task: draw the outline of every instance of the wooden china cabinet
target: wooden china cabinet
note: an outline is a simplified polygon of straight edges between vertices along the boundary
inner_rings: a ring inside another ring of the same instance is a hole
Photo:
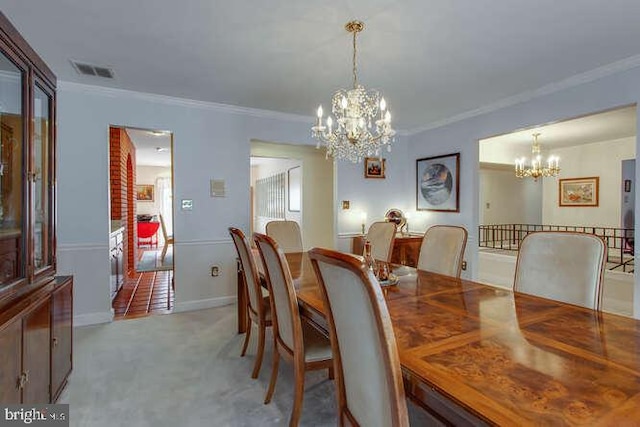
[[[72,367],[72,323],[73,277],[56,277],[55,200],[55,151],[56,77],[20,35],[4,15],[0,12],[0,403],[47,403],[56,401],[65,384]]]

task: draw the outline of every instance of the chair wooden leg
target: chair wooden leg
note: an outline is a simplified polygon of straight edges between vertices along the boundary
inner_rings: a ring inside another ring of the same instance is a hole
[[[289,427],[297,427],[298,425],[301,413],[304,395],[304,388],[305,374],[304,367],[298,367],[294,366],[294,401],[290,420]]]
[[[272,370],[271,377],[264,403],[266,404],[270,403],[271,399],[273,395],[278,374],[279,360],[280,356],[277,347],[277,345],[274,341]]]
[[[334,369],[335,368],[332,367],[328,368],[328,379],[333,380],[335,379],[335,374]]]
[[[247,328],[244,342],[243,347],[241,353],[241,357],[244,357],[246,353],[246,349],[247,349],[250,338],[252,327],[252,325],[249,319],[247,319]]]
[[[266,327],[263,325],[259,325],[259,335],[258,346],[255,364],[253,369],[252,378],[257,378],[259,374],[262,362],[264,352]]]
[[[168,249],[168,244],[165,242],[163,249],[161,253],[161,263],[164,262],[165,256]]]

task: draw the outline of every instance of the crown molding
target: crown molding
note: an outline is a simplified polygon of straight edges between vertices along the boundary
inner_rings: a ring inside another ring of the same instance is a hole
[[[82,93],[89,93],[97,95],[116,98],[117,97],[127,97],[139,100],[175,106],[194,108],[226,113],[237,114],[255,117],[297,122],[314,123],[315,117],[260,109],[225,104],[163,95],[102,86],[92,85],[66,81],[58,81],[58,90],[63,91]]]
[[[604,77],[628,70],[640,66],[640,55],[635,55],[567,78],[541,87],[537,89],[522,92],[513,96],[502,99],[496,102],[431,123],[427,125],[409,130],[405,135],[410,136],[429,130],[441,127],[470,118],[492,112],[537,98],[597,80]]]

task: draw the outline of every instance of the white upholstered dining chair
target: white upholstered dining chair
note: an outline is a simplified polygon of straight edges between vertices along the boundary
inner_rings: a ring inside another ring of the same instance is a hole
[[[338,406],[338,426],[355,425],[373,427],[408,426],[409,422],[399,357],[393,329],[381,289],[374,275],[358,257],[326,249],[314,248],[308,252],[318,279],[325,308],[334,359],[334,370],[336,378]]]
[[[271,237],[277,242],[280,249],[285,253],[302,252],[303,250],[301,231],[298,223],[294,221],[279,220],[277,221],[270,221],[266,226],[266,234]]]
[[[263,294],[259,274],[258,268],[249,243],[244,234],[240,229],[230,227],[229,230],[235,245],[238,255],[246,287],[247,299],[246,297],[247,328],[244,343],[241,352],[241,357],[245,356],[248,344],[250,339],[253,322],[258,326],[258,343],[256,359],[251,377],[255,379],[258,377],[262,362],[264,352],[266,336],[266,328],[272,326],[272,320],[270,308],[269,297]]]
[[[396,231],[396,224],[392,222],[379,221],[371,224],[367,233],[366,238],[371,244],[372,255],[374,259],[384,261],[390,263]]]
[[[603,275],[606,256],[606,245],[601,238],[592,234],[558,231],[546,231],[527,234],[520,245],[517,262],[514,283],[514,291],[525,293],[597,310],[601,310],[602,286]]]
[[[429,228],[425,233],[421,245],[417,267],[418,269],[433,272],[458,278],[460,277],[465,248],[468,234],[465,228],[457,226],[443,225],[436,225]]]
[[[265,399],[265,404],[270,402],[274,391],[278,373],[279,360],[280,356],[293,360],[294,368],[294,401],[289,423],[290,427],[297,427],[300,417],[304,394],[305,372],[310,370],[329,369],[329,377],[333,377],[333,369],[332,350],[329,340],[306,321],[302,321],[299,311],[297,298],[290,270],[284,254],[275,240],[264,234],[254,233],[254,238],[266,271],[265,275],[270,295],[274,341],[273,362],[271,378]]]
[[[159,218],[161,226],[161,229],[163,234],[164,244],[161,254],[161,263],[164,262],[165,257],[169,246],[174,244],[174,240],[173,235],[168,235],[167,229],[162,214],[159,214]]]

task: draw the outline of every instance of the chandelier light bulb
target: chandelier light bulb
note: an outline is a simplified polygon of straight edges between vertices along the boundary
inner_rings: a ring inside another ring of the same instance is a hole
[[[380,109],[382,113],[386,108],[386,102],[384,98],[385,97],[381,98],[380,105]]]
[[[331,117],[330,115],[327,119],[326,124],[327,122],[327,128],[328,126],[329,130],[331,130],[333,122],[332,118]]]
[[[319,119],[321,119],[323,115],[323,110],[321,105],[320,105],[317,110],[317,115]]]

